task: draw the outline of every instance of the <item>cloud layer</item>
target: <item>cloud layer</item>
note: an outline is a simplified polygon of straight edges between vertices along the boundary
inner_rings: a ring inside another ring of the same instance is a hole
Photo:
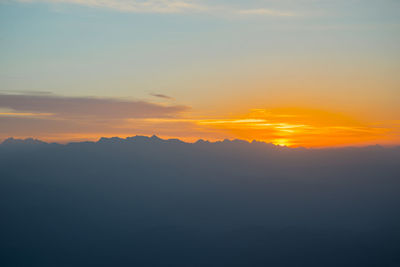
[[[115,99],[105,98],[75,97],[64,97],[49,95],[14,95],[0,94],[0,108],[5,108],[20,112],[49,113],[64,117],[87,117],[110,118],[126,119],[127,118],[140,118],[169,117],[188,109],[184,106],[167,106],[141,101],[131,101]]]
[[[229,266],[262,266],[353,267],[400,266],[399,248],[400,240],[400,170],[399,166],[400,148],[369,147],[365,148],[316,150],[279,148],[262,143],[249,143],[237,140],[213,143],[199,142],[192,144],[138,136],[125,139],[102,139],[97,143],[85,142],[66,145],[44,144],[36,140],[9,140],[0,146],[0,203],[1,225],[0,230],[1,266],[38,266],[42,267],[65,266],[83,267],[90,266],[172,266],[177,267],[200,266],[214,267]]]

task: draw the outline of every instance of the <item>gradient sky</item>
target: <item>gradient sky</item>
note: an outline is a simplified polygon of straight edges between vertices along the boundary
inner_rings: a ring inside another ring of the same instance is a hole
[[[101,136],[159,135],[168,138],[175,137],[190,141],[200,138],[214,140],[226,138],[256,139],[282,145],[311,147],[376,144],[400,144],[400,2],[396,0],[373,1],[369,0],[235,0],[231,1],[183,0],[178,1],[166,0],[23,0],[19,1],[0,1],[0,140],[9,137],[34,137],[50,141],[93,140]]]

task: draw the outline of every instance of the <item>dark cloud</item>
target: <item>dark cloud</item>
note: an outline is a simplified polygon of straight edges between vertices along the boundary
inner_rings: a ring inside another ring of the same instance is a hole
[[[21,112],[51,113],[61,117],[92,117],[124,119],[129,118],[155,118],[170,117],[188,109],[188,107],[180,105],[167,106],[143,101],[133,101],[117,99],[107,98],[77,97],[66,97],[51,95],[0,94],[0,108],[6,108]]]
[[[174,98],[164,94],[160,94],[152,93],[150,95],[155,97],[171,100],[175,99]]]

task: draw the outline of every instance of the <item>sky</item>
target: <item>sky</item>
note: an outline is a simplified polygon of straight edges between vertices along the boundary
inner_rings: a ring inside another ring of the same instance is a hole
[[[258,140],[286,146],[319,147],[373,145],[399,145],[400,139],[400,2],[396,0],[373,1],[369,0],[230,0],[177,0],[0,0],[0,141],[12,136],[19,138],[33,137],[48,141],[64,142],[80,140],[96,140],[100,137],[144,135],[158,135],[165,138],[179,138],[185,141],[233,139]]]

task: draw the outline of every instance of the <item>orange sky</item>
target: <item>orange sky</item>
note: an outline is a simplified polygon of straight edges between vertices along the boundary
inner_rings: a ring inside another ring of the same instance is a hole
[[[248,114],[237,118],[222,120],[208,120],[200,121],[199,124],[229,132],[241,139],[250,140],[259,140],[273,143],[278,145],[293,146],[318,147],[352,145],[363,145],[380,143],[383,144],[398,144],[400,140],[399,131],[400,128],[394,122],[390,123],[365,122],[357,120],[344,114],[329,112],[315,109],[299,108],[276,108],[272,109],[254,109]]]
[[[110,137],[114,136],[125,137],[138,134],[143,135],[149,135],[156,134],[164,138],[179,138],[185,141],[193,142],[201,138],[214,141],[225,139],[241,139],[250,141],[255,140],[262,141],[284,146],[297,147],[301,146],[307,147],[357,146],[378,144],[385,145],[400,145],[400,121],[368,121],[358,120],[345,114],[307,108],[272,108],[270,109],[254,109],[246,114],[240,114],[223,117],[194,117],[190,112],[167,118],[131,118],[120,120],[95,121],[91,119],[80,121],[80,128],[61,129],[57,131],[48,131],[41,129],[21,131],[14,137],[34,137],[49,141],[65,142],[69,141],[96,140],[101,137]],[[69,120],[46,113],[9,113],[0,113],[0,118],[33,117],[37,118],[44,117],[47,121],[49,117],[54,116],[53,120],[66,124]],[[3,135],[3,139],[9,136]]]

